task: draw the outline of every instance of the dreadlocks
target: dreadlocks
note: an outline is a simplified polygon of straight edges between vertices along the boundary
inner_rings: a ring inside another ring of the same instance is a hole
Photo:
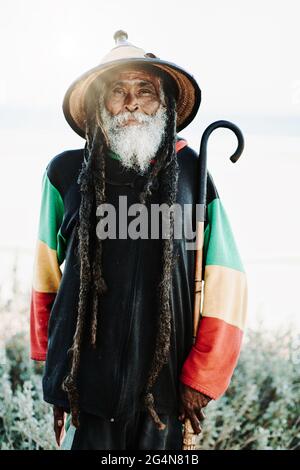
[[[70,359],[70,371],[63,381],[62,388],[68,395],[72,422],[75,427],[79,427],[79,395],[77,385],[77,379],[80,361],[80,355],[84,332],[89,322],[91,346],[95,347],[97,334],[97,324],[99,320],[99,299],[108,289],[103,275],[102,252],[102,240],[96,236],[95,219],[96,207],[105,202],[105,157],[108,151],[108,142],[99,115],[99,108],[91,105],[96,101],[96,89],[90,93],[90,106],[87,105],[85,158],[78,179],[81,195],[81,200],[79,212],[79,224],[77,233],[80,264],[80,285],[76,327],[72,345],[68,352]],[[158,287],[158,301],[160,309],[157,325],[157,333],[154,353],[147,381],[142,396],[142,402],[159,429],[164,429],[165,425],[160,420],[154,406],[154,398],[151,390],[164,364],[168,362],[170,343],[172,316],[170,302],[170,292],[173,260],[174,217],[171,211],[169,237],[163,240],[162,272],[161,281]],[[160,177],[163,199],[170,207],[176,200],[178,169],[175,147],[176,129],[176,101],[174,96],[165,89],[165,96],[167,111],[167,122],[164,135],[154,163],[143,189],[139,196],[140,203],[145,204],[151,193],[156,179]],[[166,83],[162,81],[162,86],[166,89]]]

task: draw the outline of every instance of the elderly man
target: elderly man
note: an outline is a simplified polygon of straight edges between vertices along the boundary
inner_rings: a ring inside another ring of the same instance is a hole
[[[43,382],[44,401],[53,404],[55,436],[59,446],[65,431],[62,449],[182,449],[182,420],[189,418],[196,434],[201,432],[202,409],[212,399],[217,399],[226,391],[238,359],[245,320],[247,291],[245,275],[229,223],[210,174],[207,181],[208,195],[205,231],[205,303],[196,343],[192,345],[194,250],[188,250],[185,237],[175,238],[175,217],[171,215],[168,233],[159,232],[158,238],[151,236],[155,224],[150,210],[140,224],[143,236],[131,238],[125,229],[134,224],[132,208],[137,204],[148,209],[160,204],[188,207],[185,221],[194,226],[196,192],[197,155],[177,133],[194,118],[200,103],[200,90],[193,77],[179,67],[146,53],[128,42],[126,32],[115,34],[116,46],[97,67],[84,74],[69,87],[64,100],[64,113],[71,127],[86,140],[84,149],[66,151],[51,159],[45,170],[31,302],[31,359],[46,361]],[[109,203],[115,210],[117,227],[104,235],[98,228]]]

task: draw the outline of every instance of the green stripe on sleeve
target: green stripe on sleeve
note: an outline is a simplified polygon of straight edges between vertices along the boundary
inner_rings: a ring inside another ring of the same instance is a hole
[[[204,247],[205,265],[218,265],[238,270],[243,272],[245,271],[234,237],[227,214],[219,198],[216,198],[207,205],[207,225],[204,234]]]
[[[64,213],[64,205],[63,200],[58,190],[52,185],[46,171],[43,176],[42,187],[42,195],[40,212],[38,236],[40,240],[47,244],[49,248],[56,250],[60,249],[58,241],[61,237],[62,244],[64,240],[62,236],[58,236]],[[63,256],[61,252],[60,259],[62,260]]]

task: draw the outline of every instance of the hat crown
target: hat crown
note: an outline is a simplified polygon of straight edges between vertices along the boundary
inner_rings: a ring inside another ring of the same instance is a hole
[[[116,45],[116,46],[123,45],[132,45],[126,40],[128,40],[128,36],[127,32],[126,32],[122,30],[117,30],[119,31],[116,31],[113,37],[115,41]]]
[[[145,58],[146,56],[145,50],[134,45],[128,41],[128,34],[123,30],[117,30],[113,37],[115,41],[116,45],[110,51],[110,52],[103,57],[100,63],[103,64],[113,61],[121,59],[141,58]]]

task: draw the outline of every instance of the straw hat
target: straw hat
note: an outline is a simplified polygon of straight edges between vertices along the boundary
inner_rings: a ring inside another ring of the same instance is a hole
[[[174,64],[160,59],[151,53],[147,53],[142,49],[128,42],[128,36],[126,32],[122,31],[117,31],[114,35],[116,46],[106,55],[102,59],[99,65],[87,71],[73,82],[69,87],[65,94],[63,102],[63,110],[66,120],[74,131],[84,138],[85,134],[86,103],[92,83],[96,80],[101,80],[102,74],[118,66],[125,65],[141,65],[146,68],[150,68],[160,74],[165,74],[176,87],[177,91],[176,107],[177,115],[177,132],[181,131],[192,121],[196,114],[200,105],[201,97],[201,91],[193,76],[178,66]]]

